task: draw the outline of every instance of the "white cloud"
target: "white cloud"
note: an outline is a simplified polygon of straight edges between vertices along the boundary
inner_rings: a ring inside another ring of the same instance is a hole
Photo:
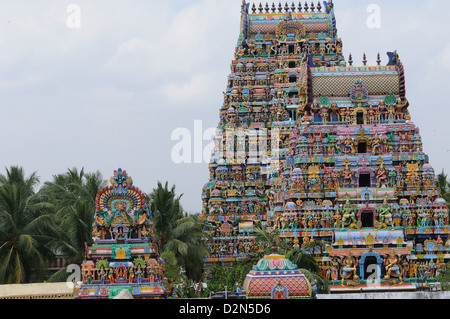
[[[157,47],[153,45],[153,46],[145,40],[141,38],[135,37],[131,39],[126,41],[119,45],[114,56],[107,61],[105,65],[106,68],[118,71],[126,72],[135,71],[139,69],[146,69],[152,66],[151,61],[154,61],[154,56],[157,52]]]
[[[441,50],[437,56],[436,67],[442,66],[442,67],[447,69],[450,70],[450,43],[442,50]]]
[[[149,193],[159,179],[177,185],[177,190],[185,195],[183,205],[190,211],[201,210],[201,189],[209,176],[208,165],[176,166],[170,160],[172,126],[191,128],[196,118],[216,125],[238,35],[241,0],[220,0],[136,1],[114,0],[40,1],[22,0],[0,5],[0,108],[2,115],[1,136],[15,136],[15,139],[4,138],[0,140],[2,165],[23,165],[27,172],[38,171],[44,180],[75,165],[92,170],[100,169],[107,178],[119,166],[128,170],[140,188]],[[450,127],[445,122],[449,116],[446,106],[442,104],[441,92],[446,92],[446,75],[450,65],[450,46],[446,33],[450,28],[450,20],[441,17],[449,8],[448,1],[375,1],[381,8],[381,29],[368,29],[366,7],[374,1],[341,0],[335,3],[337,25],[346,56],[352,52],[356,65],[360,64],[365,51],[370,62],[375,64],[376,54],[380,52],[384,63],[387,58],[384,52],[398,49],[407,71],[407,92],[413,117],[422,132],[426,149],[438,172],[443,168],[450,172],[448,154],[440,151],[446,142],[442,137],[450,135]],[[67,7],[71,3],[79,4],[81,9],[81,29],[70,29],[66,27]],[[117,150],[123,150],[123,154],[117,155]]]
[[[199,74],[201,75],[196,75],[190,78],[188,82],[182,83],[181,84],[175,83],[170,83],[163,87],[162,91],[165,96],[170,104],[174,105],[178,105],[182,104],[184,105],[189,104],[193,107],[199,107],[194,104],[202,100],[203,100],[204,96],[210,93],[215,87],[213,79],[215,78],[210,74]]]
[[[224,44],[231,38],[235,41],[238,35],[237,31],[239,26],[235,27],[236,33],[231,33],[229,27],[230,21],[239,22],[239,11],[231,10],[237,6],[230,6],[229,1],[209,0],[203,0],[187,6],[173,16],[159,23],[157,30],[149,30],[149,34],[145,37],[133,37],[118,45],[115,55],[106,63],[108,67],[117,67],[126,70],[131,66],[133,71],[136,65],[151,70],[151,72],[171,74],[175,73],[180,74],[203,72],[205,68],[216,68],[215,62],[220,56]],[[227,58],[231,61],[233,48],[228,48],[230,53]]]

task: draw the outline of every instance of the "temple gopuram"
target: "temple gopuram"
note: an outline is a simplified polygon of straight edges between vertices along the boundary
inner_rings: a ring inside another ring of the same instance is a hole
[[[213,239],[208,242],[210,254],[205,261],[207,265],[218,264],[226,266],[251,254],[261,252],[265,245],[257,240],[252,228],[259,222],[278,233],[280,239],[314,256],[323,271],[323,276],[332,282],[331,292],[339,292],[351,290],[414,290],[424,277],[433,280],[443,264],[450,260],[450,247],[447,203],[442,199],[433,168],[424,152],[419,128],[413,123],[406,91],[404,66],[397,52],[387,52],[388,63],[384,66],[378,53],[376,65],[368,66],[365,53],[361,66],[355,66],[351,55],[344,59],[342,41],[337,34],[334,5],[331,1],[322,3],[255,5],[242,2],[240,32],[220,115],[216,145],[210,164],[210,180],[203,189],[203,210],[202,221],[206,232]]]
[[[151,213],[143,192],[133,185],[132,179],[128,176],[126,171],[118,169],[110,180],[111,185],[100,190],[96,198],[96,208],[93,229],[93,245],[86,248],[86,259],[82,265],[82,284],[77,293],[77,299],[113,299],[123,290],[128,290],[135,299],[164,299],[168,294],[168,285],[164,280],[165,269],[164,260],[158,256],[158,249],[153,240],[153,224],[150,219]]]

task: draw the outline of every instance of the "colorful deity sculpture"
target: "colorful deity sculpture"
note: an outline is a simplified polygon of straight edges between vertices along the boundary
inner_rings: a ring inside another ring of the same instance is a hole
[[[348,197],[345,204],[341,209],[341,227],[343,228],[351,226],[349,225],[356,222],[355,209],[355,207],[350,203],[350,199]]]
[[[343,259],[341,263],[342,268],[341,269],[341,275],[342,279],[341,281],[341,285],[344,286],[345,281],[347,281],[349,286],[350,285],[354,285],[358,284],[360,279],[357,274],[357,267],[358,263],[356,258],[349,252]]]
[[[378,207],[380,219],[381,224],[382,223],[384,223],[389,226],[393,226],[392,225],[394,221],[393,220],[392,208],[391,205],[388,204],[386,196],[382,205]]]
[[[385,262],[384,262],[386,270],[386,276],[383,278],[386,280],[390,280],[392,276],[393,277],[397,277],[399,280],[401,285],[403,281],[403,270],[402,270],[399,257],[395,254],[394,250],[392,250],[386,258]]]

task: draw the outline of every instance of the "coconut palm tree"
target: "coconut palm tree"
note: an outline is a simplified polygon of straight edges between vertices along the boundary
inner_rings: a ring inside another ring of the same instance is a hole
[[[183,195],[177,196],[175,185],[169,190],[167,181],[164,186],[159,181],[156,187],[149,196],[151,204],[152,220],[154,224],[155,235],[161,242],[161,247],[165,246],[170,238],[170,234],[176,226],[176,221],[183,217],[183,210],[180,201]]]
[[[79,171],[75,168],[69,170],[64,174],[60,174],[53,176],[53,180],[50,182],[46,182],[40,191],[40,195],[45,195],[47,200],[59,207],[63,207],[72,205],[78,201],[86,201],[95,207],[95,199],[98,192],[106,183],[100,172],[90,173],[85,173],[84,168]]]
[[[157,186],[149,196],[151,203],[152,220],[154,224],[154,230],[156,239],[160,242],[160,247],[161,251],[172,251],[175,255],[179,264],[186,272],[187,277],[197,282],[201,281],[203,277],[203,258],[209,253],[204,241],[205,235],[202,230],[198,215],[187,215],[183,213],[183,209],[180,202],[182,195],[177,197],[174,185],[170,190],[167,181],[164,186],[160,181]]]
[[[268,254],[271,253],[273,243],[277,241],[278,237],[278,232],[276,231],[271,231],[267,226],[262,224],[263,223],[258,223],[254,226],[253,231],[257,239],[261,242],[265,244],[264,250],[264,254]]]
[[[55,216],[48,213],[45,203],[41,203],[34,192],[40,181],[35,172],[26,178],[23,168],[14,166],[6,169],[6,175],[0,175],[0,284],[23,283],[28,283],[33,280],[44,280],[47,262],[55,256],[52,248],[56,238],[59,236],[58,229],[55,225]]]
[[[204,239],[205,235],[202,230],[201,225],[199,222],[198,215],[190,215],[178,219],[175,224],[175,228],[170,232],[168,240],[163,249],[172,251],[176,255],[180,265],[185,269],[187,277],[199,283],[203,278],[203,260],[209,253],[208,249],[204,243]]]
[[[437,174],[436,185],[440,190],[442,196],[445,196],[450,190],[450,183],[448,179],[448,175],[446,173],[445,175],[444,169],[438,176]]]
[[[437,176],[436,181],[436,185],[440,190],[442,198],[447,202],[447,205],[450,210],[450,182],[447,174],[445,174],[444,170],[438,175]]]
[[[52,182],[46,182],[39,192],[40,198],[51,205],[55,215],[57,224],[60,229],[60,235],[54,249],[58,255],[66,260],[66,264],[81,264],[84,258],[85,245],[92,245],[92,225],[94,221],[95,203],[96,196],[99,190],[106,184],[100,172],[86,174],[83,168],[80,172],[75,168],[68,170],[65,174],[61,174],[54,176]],[[49,281],[65,281],[67,277],[66,267],[65,267],[50,277]]]

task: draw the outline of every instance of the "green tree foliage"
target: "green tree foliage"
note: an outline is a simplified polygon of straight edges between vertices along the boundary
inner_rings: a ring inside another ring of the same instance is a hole
[[[166,245],[166,249],[175,252],[180,264],[185,269],[187,277],[197,282],[201,282],[203,275],[203,259],[208,254],[208,250],[204,243],[204,235],[198,220],[198,216],[191,216],[193,215],[181,218],[176,222],[176,226],[170,234],[169,239]]]
[[[52,181],[44,183],[39,193],[41,200],[46,202],[54,213],[56,225],[59,229],[59,235],[55,244],[55,250],[59,256],[65,259],[67,264],[82,264],[84,257],[85,245],[92,245],[92,225],[94,221],[95,203],[95,199],[99,191],[106,183],[100,172],[90,173],[85,173],[84,169],[78,171],[75,167],[62,174],[55,175]],[[55,281],[65,281],[68,275],[65,267],[48,279],[50,282]]]
[[[437,174],[436,185],[440,190],[441,191],[441,195],[444,195],[448,193],[450,189],[450,185],[448,179],[448,175],[444,173],[446,172],[443,170],[438,176]]]
[[[183,210],[180,202],[182,195],[177,197],[175,185],[169,190],[167,181],[163,187],[162,182],[158,182],[157,187],[152,192],[149,197],[151,202],[152,220],[154,224],[155,235],[157,239],[161,241],[161,246],[165,247],[169,239],[170,234],[175,227],[178,220],[183,217]]]
[[[248,259],[234,263],[233,268],[226,268],[215,265],[210,269],[209,274],[206,280],[207,286],[207,291],[212,293],[225,291],[225,286],[227,286],[227,290],[230,291],[236,292],[236,283],[242,286],[248,273],[252,270],[253,266],[258,260],[252,259]]]
[[[438,273],[437,279],[441,284],[442,290],[445,291],[450,291],[450,262],[449,262],[441,269],[439,271],[439,275]]]
[[[441,195],[446,201],[449,208],[450,208],[450,182],[446,173],[445,175],[444,169],[438,176],[437,174],[436,182],[436,186],[440,189]]]
[[[212,292],[217,292],[222,291],[224,290],[224,286],[227,285],[226,280],[227,277],[226,272],[227,272],[225,268],[214,265],[210,270],[208,276],[206,280],[208,286],[208,290]]]
[[[177,260],[175,255],[172,251],[168,250],[166,250],[161,254],[161,258],[164,258],[165,262],[165,274],[169,281],[173,283],[173,284],[180,283],[181,277],[181,267],[178,265]]]
[[[53,215],[48,213],[44,204],[39,201],[34,189],[40,184],[35,172],[26,178],[23,168],[15,166],[6,169],[6,175],[0,175],[0,284],[10,284],[29,283],[35,275],[37,280],[44,280],[47,261],[54,257],[53,243],[58,234]]]
[[[181,197],[176,195],[175,185],[170,190],[167,181],[163,187],[162,182],[158,182],[157,186],[149,196],[151,203],[152,218],[156,238],[160,243],[161,251],[172,251],[175,255],[179,264],[186,272],[187,278],[197,282],[201,282],[203,278],[203,259],[207,255],[208,250],[204,242],[204,235],[198,219],[198,215],[187,215],[183,213],[183,209],[180,203]]]

